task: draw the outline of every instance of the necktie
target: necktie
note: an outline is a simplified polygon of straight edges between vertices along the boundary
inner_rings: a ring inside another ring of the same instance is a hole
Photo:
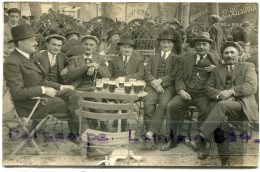
[[[200,59],[197,61],[197,65],[200,66],[203,60],[203,55],[200,55]]]
[[[231,78],[233,69],[234,68],[233,65],[229,65],[228,68],[228,77]]]
[[[163,52],[163,54],[161,58],[164,60],[165,60],[166,56],[166,52]]]
[[[124,63],[125,70],[127,67],[127,58],[129,57],[125,56]]]
[[[53,67],[55,65],[56,61],[55,55],[52,55],[51,58],[50,62],[50,66]]]
[[[92,62],[92,59],[90,58],[85,58],[86,65],[87,64]]]

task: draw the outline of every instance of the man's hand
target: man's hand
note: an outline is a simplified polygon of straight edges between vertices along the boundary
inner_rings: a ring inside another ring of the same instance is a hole
[[[211,72],[216,66],[212,64],[211,64],[207,67],[205,67],[206,72]]]
[[[90,76],[94,74],[95,68],[96,67],[89,67],[87,72],[88,73],[86,74]]]
[[[53,88],[49,87],[45,87],[45,95],[46,95],[50,97],[54,97],[56,94],[57,92],[58,91]]]
[[[75,89],[74,86],[70,85],[62,85],[60,89],[61,91],[64,90],[74,90]]]
[[[156,90],[159,94],[165,93],[164,92],[164,90],[162,86],[161,85],[157,87]]]
[[[152,87],[156,89],[157,87],[161,86],[162,80],[160,79],[156,79],[152,81],[151,82]]]
[[[91,67],[95,67],[93,68],[97,69],[99,68],[99,64],[95,62],[93,62],[88,65]]]
[[[184,91],[185,90],[181,90],[179,91],[180,97],[184,100],[191,100],[191,97],[188,92]]]
[[[230,90],[224,90],[219,93],[219,99],[224,100],[230,97],[234,94],[233,90],[232,89]]]

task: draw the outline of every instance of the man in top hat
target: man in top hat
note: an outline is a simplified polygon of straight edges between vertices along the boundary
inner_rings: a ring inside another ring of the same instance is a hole
[[[120,31],[116,29],[115,29],[113,30],[112,30],[108,32],[107,41],[108,45],[107,50],[107,54],[118,54],[118,48],[117,44],[120,40]]]
[[[68,76],[70,79],[71,83],[75,88],[80,90],[89,91],[93,90],[93,86],[95,86],[95,82],[94,84],[96,78],[108,78],[111,76],[108,70],[105,59],[101,56],[96,54],[97,47],[99,44],[99,40],[97,35],[91,34],[93,35],[89,35],[83,36],[81,38],[81,43],[84,48],[84,52],[80,55],[71,57],[71,59],[68,66]]]
[[[189,106],[193,105],[197,106],[199,110],[201,115],[198,117],[198,121],[203,121],[206,115],[208,106],[208,98],[206,95],[206,91],[207,81],[211,72],[216,66],[220,64],[220,58],[214,54],[209,51],[213,40],[210,39],[209,33],[204,32],[197,37],[193,39],[195,47],[196,53],[195,53],[183,58],[183,66],[176,77],[175,84],[175,88],[178,95],[172,98],[172,100],[168,103],[166,112],[167,116],[167,131],[169,135],[169,140],[167,144],[161,148],[162,151],[166,151],[177,146],[177,129],[178,123],[180,119],[179,115]]]
[[[134,45],[135,45],[133,40],[132,40],[131,36],[127,35],[123,35],[120,39],[121,40],[117,43],[119,47],[119,56],[118,56],[114,59],[110,61],[108,67],[111,74],[111,78],[113,79],[117,79],[119,77],[125,77],[126,79],[127,80],[132,79],[143,80],[144,74],[144,66],[143,59],[139,56],[134,55],[133,53]]]
[[[209,31],[210,37],[213,41],[212,45],[212,49],[219,55],[220,55],[220,50],[221,46],[225,40],[223,31],[219,24],[220,21],[222,21],[222,18],[220,16],[216,15],[211,15],[210,18],[209,22],[210,26]]]
[[[176,34],[177,36],[174,37],[173,34],[167,31],[162,31],[157,39],[159,43],[160,47],[160,52],[150,58],[145,71],[145,80],[147,84],[145,90],[149,94],[144,97],[144,120],[146,131],[146,136],[150,139],[156,136],[160,132],[166,112],[166,107],[168,103],[176,93],[174,84],[176,75],[178,71],[181,67],[180,60],[179,56],[173,53],[172,50],[178,42],[179,37],[177,31]],[[157,147],[156,144],[150,144],[152,150]]]
[[[14,104],[19,115],[27,117],[33,108],[37,100],[30,98],[37,97],[45,97],[48,101],[45,106],[40,103],[32,117],[35,123],[33,123],[33,127],[43,118],[50,113],[68,113],[69,121],[70,132],[77,133],[79,132],[77,118],[74,111],[75,109],[73,104],[69,104],[68,102],[75,102],[72,100],[70,101],[66,98],[65,98],[63,93],[60,89],[55,82],[48,80],[44,68],[40,64],[32,55],[36,50],[37,43],[35,39],[35,34],[29,24],[22,24],[11,28],[11,32],[13,39],[10,41],[14,43],[16,48],[8,57],[4,64],[4,77],[13,99]]]
[[[21,13],[19,9],[15,8],[11,8],[7,10],[8,15],[9,19],[9,21],[8,22],[4,24],[4,53],[6,57],[15,49],[15,47],[13,43],[9,43],[8,41],[12,40],[11,28],[19,24],[20,24],[20,17]]]
[[[239,61],[240,53],[241,48],[240,48],[238,43],[234,42],[226,42],[222,45],[221,52],[225,63],[215,68],[215,70],[211,74],[207,86],[207,94],[212,101],[212,105],[210,105],[208,116],[202,124],[199,129],[200,133],[199,133],[197,141],[197,145],[200,150],[200,155],[202,155],[197,158],[204,159],[207,157],[205,153],[206,142],[209,141],[210,142],[213,136],[218,146],[218,152],[221,159],[221,165],[227,165],[230,153],[228,147],[228,135],[224,132],[225,130],[220,129],[220,125],[225,121],[235,121],[235,125],[241,124],[245,121],[254,121],[258,120],[258,113],[257,104],[255,100],[254,94],[257,90],[257,77],[254,65],[250,63],[242,61]]]
[[[70,30],[65,34],[66,40],[64,44],[61,49],[61,53],[62,51],[67,57],[71,58],[73,56],[77,56],[83,54],[84,50],[84,48],[81,43],[80,38],[80,34],[78,32],[71,30]]]

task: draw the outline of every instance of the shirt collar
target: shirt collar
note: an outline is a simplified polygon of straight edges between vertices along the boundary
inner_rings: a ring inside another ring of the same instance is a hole
[[[164,53],[166,53],[166,55],[165,59],[167,59],[169,55],[171,52],[172,51],[168,51]],[[161,51],[161,58],[163,56],[164,52],[165,51]]]
[[[54,55],[48,51],[47,50],[48,56],[49,57],[54,57],[52,56],[56,57],[58,55]]]
[[[85,56],[87,55],[83,54],[84,59],[88,58],[91,59],[92,59],[92,54],[89,56]]]
[[[127,57],[127,63],[129,60],[130,56],[125,56],[123,56],[123,61],[124,61],[126,57]]]
[[[30,54],[27,53],[17,48],[15,49],[25,57],[28,59],[30,59]]]

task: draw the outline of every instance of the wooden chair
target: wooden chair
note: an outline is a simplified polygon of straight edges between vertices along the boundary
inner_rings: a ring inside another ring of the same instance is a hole
[[[88,147],[90,143],[93,147],[108,148],[112,148],[116,146],[127,145],[134,139],[135,131],[131,130],[131,126],[128,131],[121,132],[121,119],[130,119],[138,115],[134,111],[134,102],[139,98],[135,95],[131,95],[115,93],[111,94],[112,93],[98,92],[87,92],[77,91],[77,95],[79,96],[79,109],[76,110],[76,114],[78,115],[79,119],[79,133],[83,135],[81,135],[81,139],[83,142],[83,148],[87,142]],[[106,132],[88,128],[86,131],[82,131],[82,119],[95,119],[100,121],[117,120],[118,122],[117,128],[117,132]]]

